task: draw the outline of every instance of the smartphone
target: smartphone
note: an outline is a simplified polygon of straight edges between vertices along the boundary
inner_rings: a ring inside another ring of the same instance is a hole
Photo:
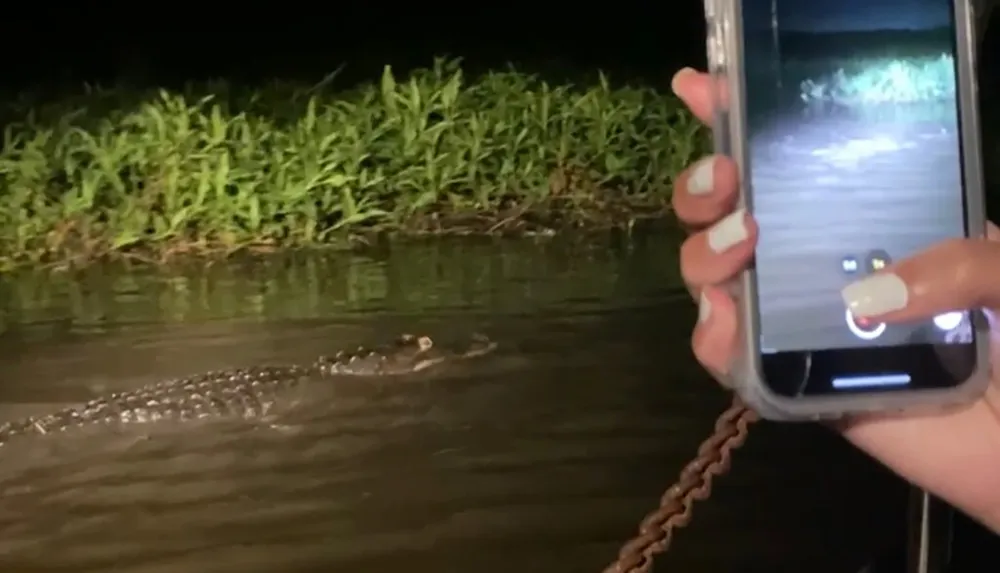
[[[839,292],[845,285],[947,239],[984,236],[985,220],[976,90],[974,17],[968,0],[705,0],[709,65],[714,81],[716,115],[713,129],[717,153],[733,156],[741,169],[741,206],[753,215],[760,228],[754,263],[734,287],[744,329],[731,383],[744,400],[763,417],[775,420],[814,420],[864,412],[957,406],[981,397],[988,383],[987,324],[981,312],[959,309],[913,324],[878,324],[854,317],[845,307]]]

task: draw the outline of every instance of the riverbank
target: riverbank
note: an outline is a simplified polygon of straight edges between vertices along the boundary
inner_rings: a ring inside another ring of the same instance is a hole
[[[273,85],[249,92],[221,83],[153,93],[96,90],[47,106],[25,107],[21,121],[8,125],[0,162],[0,269],[23,265],[83,263],[96,258],[127,256],[158,262],[180,255],[216,255],[287,248],[342,247],[366,243],[378,236],[403,237],[469,234],[550,236],[565,230],[601,230],[667,215],[673,174],[708,149],[708,134],[672,97],[646,88],[616,88],[603,81],[591,86],[553,85],[514,70],[466,78],[456,62],[439,60],[430,68],[396,78],[389,69],[376,81],[341,92],[324,83],[317,86]]]

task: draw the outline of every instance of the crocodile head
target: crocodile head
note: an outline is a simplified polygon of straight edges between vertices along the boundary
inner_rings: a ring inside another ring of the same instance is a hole
[[[491,353],[496,347],[496,343],[484,335],[476,334],[458,348],[437,347],[429,336],[421,335],[403,334],[387,346],[376,348],[360,347],[353,351],[342,351],[332,357],[321,357],[316,365],[326,374],[351,376],[383,376],[415,373],[448,361],[476,357]]]

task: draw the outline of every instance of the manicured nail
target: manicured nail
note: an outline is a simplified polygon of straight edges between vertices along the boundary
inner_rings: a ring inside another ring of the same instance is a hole
[[[908,305],[908,289],[906,283],[897,275],[890,273],[885,273],[871,276],[848,285],[841,292],[845,304],[854,316],[861,317],[875,316],[902,309]]]
[[[707,297],[703,291],[700,295],[698,305],[699,309],[698,316],[698,323],[705,323],[711,315],[711,301]]]
[[[673,92],[677,95],[677,81],[685,75],[697,71],[690,67],[684,67],[675,73],[672,79],[671,84],[671,88]]]
[[[716,253],[721,253],[738,244],[746,240],[750,235],[745,223],[745,209],[738,209],[715,224],[708,232],[707,240],[709,248]]]
[[[708,157],[698,161],[694,167],[688,180],[687,189],[688,193],[692,195],[704,195],[713,191],[714,187],[714,170],[716,157]]]

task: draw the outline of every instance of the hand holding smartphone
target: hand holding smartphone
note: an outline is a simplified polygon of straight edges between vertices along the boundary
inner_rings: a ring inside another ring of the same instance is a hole
[[[709,64],[716,87],[715,151],[735,158],[742,180],[741,205],[756,218],[759,234],[754,266],[739,279],[737,300],[745,337],[730,382],[747,403],[767,419],[810,420],[866,412],[949,407],[970,402],[985,392],[989,372],[985,318],[979,312],[958,309],[912,324],[881,324],[851,314],[839,292],[852,282],[947,239],[983,236],[985,221],[974,66],[975,35],[970,0],[706,0]]]

